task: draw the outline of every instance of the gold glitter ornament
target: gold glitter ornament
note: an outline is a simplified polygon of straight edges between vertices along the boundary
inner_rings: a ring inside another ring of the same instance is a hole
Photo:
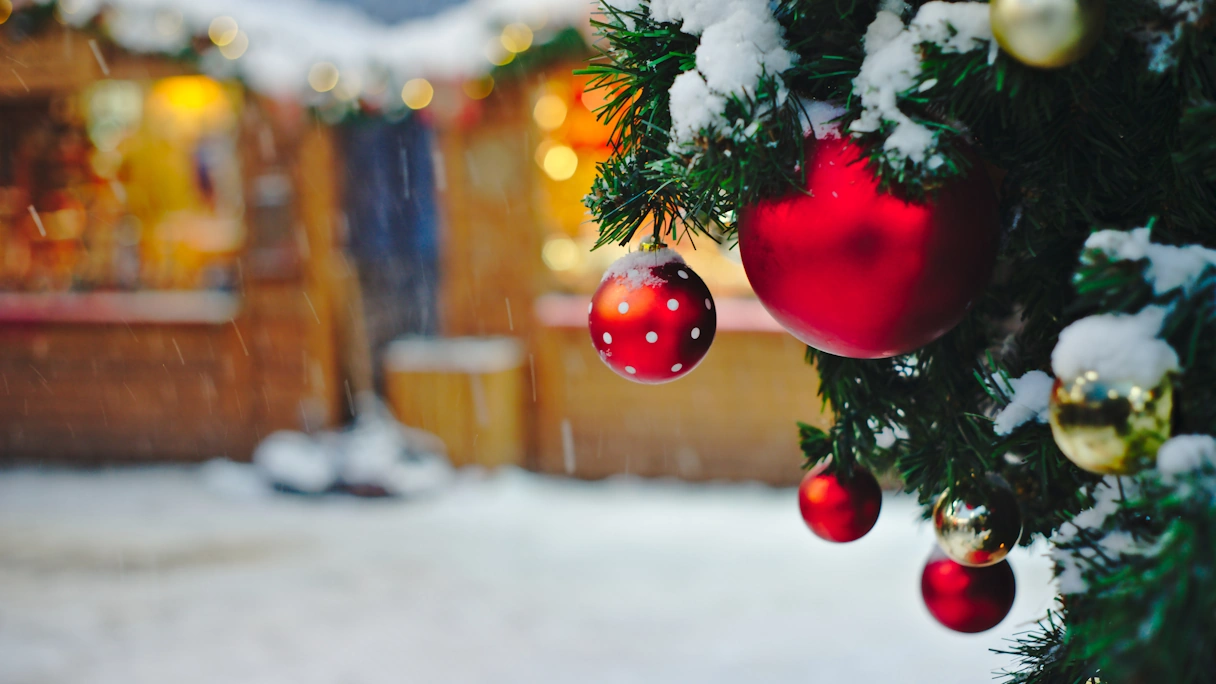
[[[994,37],[1002,49],[1024,64],[1040,68],[1058,68],[1066,66],[1082,58],[1093,48],[1101,34],[1105,13],[1105,0],[990,0],[989,9],[991,26]]]
[[[1094,371],[1088,371],[1075,378],[1066,379],[1057,378],[1050,397],[1049,420],[1055,442],[1068,459],[1086,471],[1107,475],[1128,475],[1154,465],[1159,447],[1171,437],[1171,417],[1173,406],[1173,389],[1171,376],[1167,374],[1156,386],[1146,388],[1127,381],[1119,382],[1107,380]]]
[[[1012,492],[1001,486],[963,493],[944,492],[933,506],[932,519],[939,546],[955,562],[971,567],[984,567],[1000,563],[1017,544],[1022,534],[1022,520],[1019,505]]]

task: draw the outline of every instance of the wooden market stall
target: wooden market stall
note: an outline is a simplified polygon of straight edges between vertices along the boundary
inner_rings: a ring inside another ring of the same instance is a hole
[[[261,98],[239,84],[205,77],[183,62],[128,53],[89,34],[54,25],[36,32],[0,31],[0,55],[8,67],[0,72],[0,283],[0,462],[62,459],[84,462],[164,459],[247,458],[258,438],[280,428],[308,429],[333,424],[346,408],[339,364],[341,294],[349,278],[335,244],[339,200],[330,130],[313,123],[300,106]]]

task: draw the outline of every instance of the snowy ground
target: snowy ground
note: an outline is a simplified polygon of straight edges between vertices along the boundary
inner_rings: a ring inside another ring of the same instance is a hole
[[[405,502],[243,495],[230,477],[222,488],[195,469],[160,468],[96,473],[0,472],[0,681],[4,684],[378,684],[587,684],[982,683],[1009,661],[986,651],[1042,613],[1049,603],[1049,570],[1039,554],[1015,557],[1019,596],[1012,615],[995,631],[974,637],[954,634],[934,624],[919,602],[919,573],[933,540],[908,499],[888,496],[876,531],[851,546],[828,545],[804,530],[791,492],[752,485],[703,485],[625,480],[589,484],[508,471],[490,477],[465,473],[451,490],[426,500]]]

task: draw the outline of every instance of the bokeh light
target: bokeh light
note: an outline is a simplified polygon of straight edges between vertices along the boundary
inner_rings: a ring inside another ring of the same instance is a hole
[[[468,80],[462,86],[464,93],[470,98],[474,100],[480,100],[488,97],[493,90],[495,85],[494,77],[487,75],[482,77]]]
[[[505,48],[501,40],[492,40],[486,45],[485,52],[486,59],[496,66],[505,66],[514,60],[515,54]]]
[[[508,25],[504,28],[500,37],[500,41],[505,49],[512,53],[520,53],[525,51],[532,45],[534,37],[532,31],[526,24],[520,23],[514,23]]]
[[[340,75],[337,66],[330,62],[320,62],[313,65],[308,74],[308,81],[310,85],[315,91],[323,93],[328,92],[336,87],[339,81]]]
[[[249,45],[249,40],[247,34],[239,31],[237,35],[232,41],[225,45],[219,47],[220,53],[226,58],[230,60],[235,60],[244,55]]]
[[[0,0],[0,24],[5,23],[11,15],[13,8],[10,0]]]
[[[556,181],[564,181],[572,177],[578,168],[578,154],[568,146],[559,144],[551,146],[544,156],[542,167],[548,176]]]
[[[214,19],[210,24],[208,31],[208,36],[214,44],[220,47],[226,46],[233,42],[239,34],[239,28],[237,23],[233,18],[226,16],[221,16]]]
[[[549,268],[556,271],[564,271],[572,269],[578,265],[582,252],[581,247],[571,238],[565,235],[548,239],[542,249],[542,259]]]
[[[550,131],[557,129],[564,123],[568,112],[567,104],[557,95],[549,94],[539,98],[533,110],[533,117],[538,126],[543,130]]]
[[[430,82],[422,78],[417,78],[409,81],[405,84],[402,90],[402,101],[411,109],[418,110],[427,107],[431,102],[434,96],[434,89]]]

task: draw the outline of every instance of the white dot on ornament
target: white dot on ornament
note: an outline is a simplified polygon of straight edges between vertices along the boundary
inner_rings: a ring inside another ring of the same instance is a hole
[[[636,369],[634,367],[630,366],[626,366],[625,368],[626,372],[630,374],[634,374],[636,373]]]
[[[651,331],[646,334],[646,338],[647,342],[651,343],[655,343],[658,337],[657,332]]]
[[[834,191],[833,190],[832,195],[834,198],[838,198],[838,195],[836,191]]]
[[[694,327],[691,332],[691,338],[695,340],[699,338],[700,334],[700,332],[699,328],[695,327]]]
[[[605,343],[610,344],[612,341],[612,337],[610,333],[606,332],[604,333],[603,334],[603,339]]]
[[[626,314],[629,309],[629,304],[626,302],[621,302],[618,306],[618,312],[621,314]]]
[[[667,301],[667,306],[670,310],[674,311],[678,309],[680,303],[676,299],[672,298]]]
[[[687,272],[683,270],[678,270],[677,272],[679,276],[683,279],[688,279],[688,276],[689,277]]]
[[[671,372],[677,372],[682,368],[682,364],[678,363],[675,363],[671,368]]]
[[[593,303],[589,302],[588,308],[588,312],[589,314],[592,312],[593,308]]]
[[[707,298],[705,300],[705,305],[707,310],[713,309],[712,308],[711,299]]]

